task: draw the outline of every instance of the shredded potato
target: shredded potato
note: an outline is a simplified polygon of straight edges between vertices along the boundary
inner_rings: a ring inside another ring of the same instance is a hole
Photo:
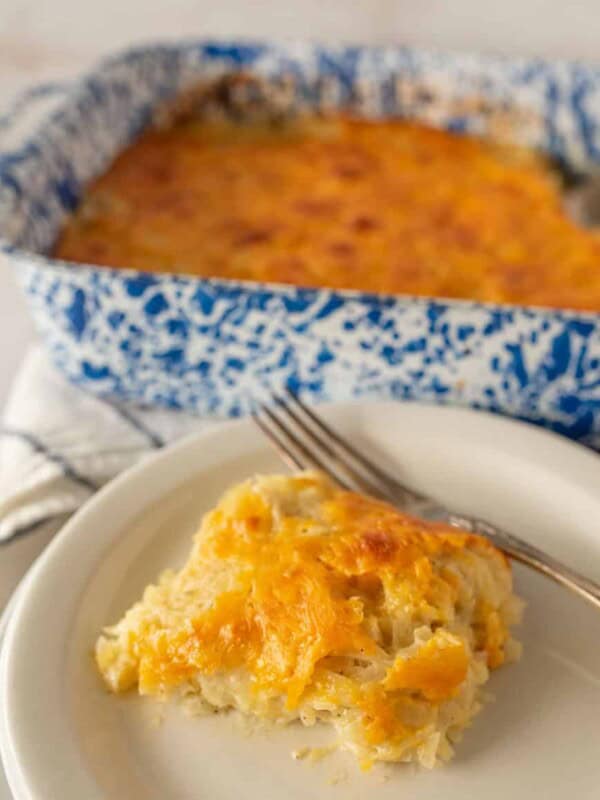
[[[316,473],[257,477],[231,489],[204,519],[187,564],[178,572],[167,571],[125,615],[117,625],[107,628],[96,643],[96,662],[109,688],[116,693],[136,687],[141,694],[160,698],[181,697],[220,710],[234,708],[264,721],[285,722],[299,719],[308,726],[318,720],[334,725],[340,746],[353,751],[364,768],[376,761],[417,761],[428,767],[451,756],[453,742],[480,707],[479,689],[488,679],[488,670],[499,666],[517,650],[508,627],[519,618],[519,602],[512,593],[510,568],[504,556],[480,537],[406,516],[385,503],[340,490]]]

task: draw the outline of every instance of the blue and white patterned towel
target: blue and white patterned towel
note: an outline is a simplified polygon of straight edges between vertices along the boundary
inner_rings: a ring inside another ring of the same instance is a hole
[[[69,384],[49,363],[42,348],[33,348],[26,358],[12,390],[0,427],[0,544],[35,533],[46,522],[73,512],[107,481],[151,452],[184,435],[204,428],[213,423],[183,412],[139,408],[96,398]]]

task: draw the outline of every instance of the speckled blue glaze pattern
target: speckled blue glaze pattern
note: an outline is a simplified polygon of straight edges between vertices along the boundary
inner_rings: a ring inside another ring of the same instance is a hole
[[[211,78],[242,68],[262,77],[294,76],[294,103],[344,105],[368,115],[408,114],[448,128],[483,132],[504,126],[514,140],[547,149],[577,169],[600,156],[600,71],[576,64],[505,60],[464,55],[444,55],[402,48],[324,48],[308,44],[285,46],[189,42],[134,50],[109,60],[70,91],[60,107],[30,139],[0,156],[0,233],[5,251],[28,297],[35,320],[57,364],[70,379],[97,393],[228,417],[246,412],[253,398],[287,384],[301,390],[309,400],[385,397],[460,404],[489,409],[536,421],[596,447],[600,446],[600,315],[306,289],[65,265],[44,257],[66,215],[74,208],[87,181],[105,168],[110,159],[148,123],[155,105],[201,78]]]

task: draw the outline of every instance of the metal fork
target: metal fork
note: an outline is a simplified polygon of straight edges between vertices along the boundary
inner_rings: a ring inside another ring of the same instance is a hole
[[[483,536],[510,557],[536,570],[579,595],[600,609],[600,585],[576,572],[536,547],[484,520],[451,511],[431,498],[406,486],[346,441],[291,391],[287,389],[285,397],[275,396],[273,405],[258,404],[252,415],[255,422],[276,448],[286,463],[294,469],[316,469],[326,474],[343,488],[368,494],[387,501],[409,514],[428,520],[442,521],[455,527]]]

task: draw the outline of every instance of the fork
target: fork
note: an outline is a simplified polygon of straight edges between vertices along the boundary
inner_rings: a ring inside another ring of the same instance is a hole
[[[452,511],[431,498],[404,485],[388,472],[346,441],[292,391],[287,388],[285,396],[274,396],[272,405],[257,404],[252,414],[254,421],[275,447],[285,462],[293,469],[316,469],[326,474],[342,488],[367,494],[391,503],[405,512],[429,521],[439,521],[484,537],[508,556],[534,569],[574,592],[600,609],[600,584],[578,573],[538,548],[484,520]]]

